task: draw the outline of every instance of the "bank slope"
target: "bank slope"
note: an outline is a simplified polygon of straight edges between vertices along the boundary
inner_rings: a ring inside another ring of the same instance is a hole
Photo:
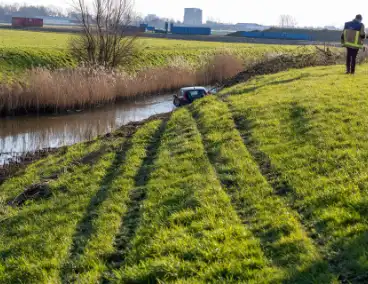
[[[368,281],[368,259],[366,253],[368,246],[368,212],[366,208],[368,197],[367,161],[368,101],[365,86],[368,86],[367,65],[359,67],[358,75],[352,76],[344,75],[343,66],[294,70],[270,76],[259,77],[246,84],[236,86],[226,92],[240,94],[225,98],[229,105],[237,127],[241,134],[247,147],[264,175],[280,194],[290,207],[297,211],[309,235],[314,241],[331,268],[343,283],[362,283]]]
[[[272,76],[256,77],[251,81],[225,90],[216,97],[208,97],[174,113],[142,124],[124,127],[114,135],[74,146],[31,165],[23,172],[0,185],[0,283],[145,283],[149,282],[184,283],[361,283],[368,281],[367,237],[368,173],[366,165],[368,158],[368,99],[365,94],[367,66],[360,66],[357,76],[343,76],[343,66],[289,70]]]

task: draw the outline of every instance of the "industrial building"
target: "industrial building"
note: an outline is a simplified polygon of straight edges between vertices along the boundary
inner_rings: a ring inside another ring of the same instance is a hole
[[[171,34],[190,35],[211,35],[211,28],[207,27],[199,26],[201,27],[187,26],[176,26],[172,23],[171,22],[170,29]]]
[[[202,25],[203,21],[203,12],[201,9],[195,8],[185,8],[184,19],[184,24],[187,25]]]
[[[35,18],[17,17],[12,17],[12,27],[18,28],[25,27],[43,27],[43,19],[39,18]]]

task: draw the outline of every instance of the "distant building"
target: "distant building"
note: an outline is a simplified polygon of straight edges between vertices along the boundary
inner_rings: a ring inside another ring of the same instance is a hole
[[[149,21],[147,22],[157,20],[159,17],[155,14],[149,14],[145,17],[145,21]]]
[[[43,27],[43,19],[37,18],[16,17],[12,17],[12,27]]]
[[[72,20],[72,19],[65,17],[42,16],[39,18],[43,19],[44,24],[47,25],[58,25],[65,26],[72,25],[74,24]]]
[[[236,29],[236,30],[247,31],[259,30],[261,31],[266,29],[269,28],[269,27],[261,25],[254,23],[238,23],[235,25]]]
[[[334,26],[325,26],[324,29],[329,30],[340,30],[340,29]]]
[[[201,9],[195,8],[185,8],[184,20],[184,24],[187,25],[202,25],[203,21],[203,12]]]

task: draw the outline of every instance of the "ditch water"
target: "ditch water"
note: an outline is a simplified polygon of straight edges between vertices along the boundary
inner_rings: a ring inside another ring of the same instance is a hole
[[[143,120],[148,118],[153,115],[172,111],[174,108],[172,101],[173,96],[170,94],[152,97],[142,98],[132,102],[125,102],[107,106],[92,110],[86,110],[82,112],[65,115],[54,116],[50,115],[34,116],[24,116],[5,118],[0,118],[0,166],[5,164],[26,153],[31,153],[43,149],[67,146],[92,139],[99,135],[103,135],[113,131],[126,124]]]

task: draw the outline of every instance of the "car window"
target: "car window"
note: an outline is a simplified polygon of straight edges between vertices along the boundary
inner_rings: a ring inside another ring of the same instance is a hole
[[[193,98],[196,98],[203,97],[205,93],[204,94],[204,90],[190,90],[192,91],[187,91],[187,94]]]

